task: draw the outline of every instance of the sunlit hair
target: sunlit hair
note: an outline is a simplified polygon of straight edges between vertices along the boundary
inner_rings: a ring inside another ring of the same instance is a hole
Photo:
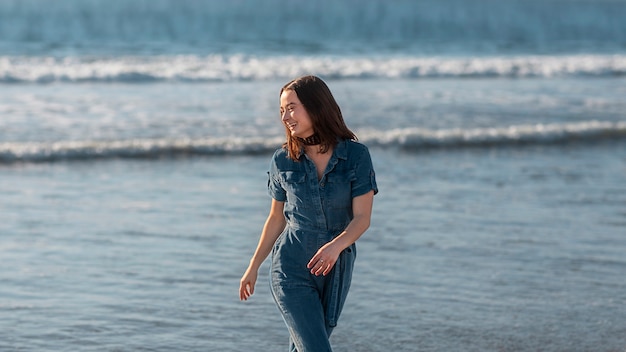
[[[306,110],[311,120],[314,132],[319,136],[320,140],[319,151],[323,154],[338,143],[338,139],[347,140],[357,140],[356,135],[345,125],[339,105],[336,102],[330,90],[323,80],[315,76],[308,75],[293,80],[286,84],[280,91],[280,96],[285,91],[290,90],[295,92],[298,98]],[[304,145],[297,137],[292,136],[289,128],[285,126],[287,142],[282,146],[288,150],[290,158],[297,161],[302,153]]]

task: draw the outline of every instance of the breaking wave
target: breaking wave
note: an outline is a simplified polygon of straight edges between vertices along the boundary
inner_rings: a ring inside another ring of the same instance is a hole
[[[153,158],[182,157],[196,155],[210,156],[237,155],[254,155],[270,153],[282,144],[283,136],[270,138],[215,138],[193,139],[141,139],[110,141],[94,141],[20,142],[0,143],[0,163],[65,161],[122,158]],[[595,142],[611,139],[626,139],[626,121],[616,122],[589,121],[569,124],[543,124],[488,128],[431,130],[416,128],[408,128],[385,131],[359,131],[360,141],[370,147],[395,148],[410,150],[482,147],[514,146],[523,145],[544,145],[548,144],[561,145],[580,142]]]
[[[0,57],[0,83],[100,82],[213,82],[285,79],[308,73],[313,73],[333,79],[401,79],[474,77],[479,78],[503,77],[507,78],[546,77],[613,77],[626,75],[626,55],[523,56],[511,57],[469,57],[463,58],[441,57],[380,57],[376,58],[316,56],[310,57],[263,57],[240,55],[227,56],[223,55],[199,56],[180,56],[94,58],[14,57]]]

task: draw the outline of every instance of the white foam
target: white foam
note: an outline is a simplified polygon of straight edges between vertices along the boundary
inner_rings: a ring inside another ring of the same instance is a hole
[[[101,58],[81,57],[52,58],[48,57],[0,57],[0,81],[5,83],[18,82],[45,83],[58,81],[63,82],[82,82],[86,81],[109,82],[192,81],[229,81],[287,79],[299,75],[313,72],[322,76],[338,79],[401,79],[467,77],[554,77],[583,76],[606,77],[626,75],[626,55],[517,56],[513,57],[467,57],[463,58],[441,57],[346,57],[318,56],[304,57],[282,56],[211,55],[207,56],[185,55],[180,56],[128,57]]]
[[[393,130],[383,132],[369,131],[360,132],[361,140],[370,145],[389,147],[396,146],[407,148],[442,147],[455,147],[499,145],[538,144],[562,143],[599,140],[607,138],[626,138],[626,121],[620,122],[587,121],[578,123],[560,124],[538,124],[488,128],[431,130],[418,128],[412,128]]]
[[[154,158],[166,156],[175,157],[194,155],[203,155],[207,156],[270,153],[282,144],[284,137],[256,138],[211,138],[191,139],[140,139],[109,141],[62,141],[54,142],[0,143],[0,163],[23,162],[39,162],[63,160],[108,159],[113,158]],[[360,141],[371,147],[396,147],[405,149],[456,148],[490,146],[514,146],[522,144],[565,144],[573,142],[592,142],[611,138],[626,139],[626,121],[615,122],[585,121],[580,123],[521,125],[491,128],[429,130],[417,128],[409,128],[385,131],[359,131]]]
[[[128,158],[146,158],[164,156],[194,155],[251,154],[276,148],[281,142],[278,138],[262,139],[248,138],[186,139],[140,139],[109,141],[61,141],[48,143],[44,142],[32,142],[22,143],[16,142],[0,143],[0,160],[5,162],[22,161],[44,161],[90,159],[123,157]]]

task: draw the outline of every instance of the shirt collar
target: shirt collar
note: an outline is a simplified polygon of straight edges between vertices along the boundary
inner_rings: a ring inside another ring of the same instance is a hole
[[[347,145],[348,141],[346,140],[339,140],[335,148],[335,155],[339,158],[345,160],[347,159]]]

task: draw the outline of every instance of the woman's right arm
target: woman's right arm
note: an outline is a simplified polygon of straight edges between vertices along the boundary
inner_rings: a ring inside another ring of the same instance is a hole
[[[286,225],[286,221],[283,212],[284,202],[278,201],[273,198],[269,214],[264,226],[258,245],[247,269],[240,281],[240,287],[239,291],[241,300],[246,300],[254,293],[254,289],[257,278],[258,270],[262,263],[270,253],[278,237],[283,231]]]

